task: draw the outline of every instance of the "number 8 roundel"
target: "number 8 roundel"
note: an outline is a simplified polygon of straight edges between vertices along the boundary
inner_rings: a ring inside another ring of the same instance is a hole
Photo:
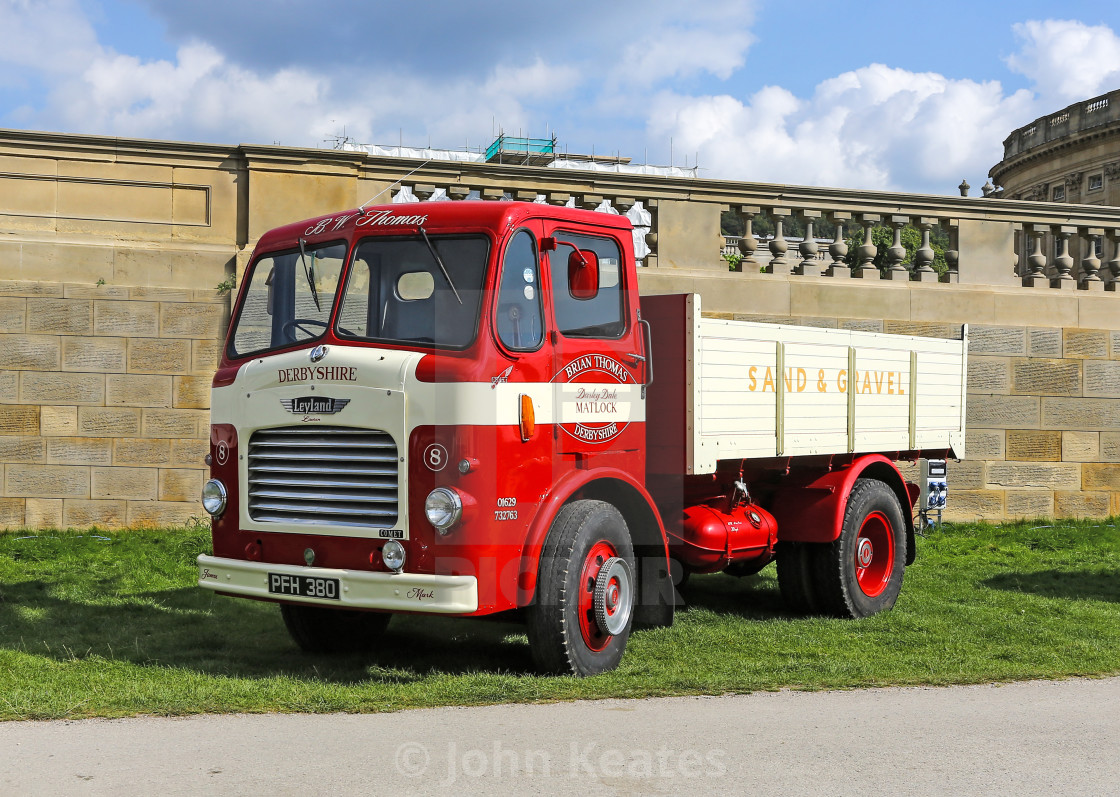
[[[448,459],[448,453],[444,446],[437,443],[433,443],[426,448],[423,454],[424,465],[430,470],[434,472],[439,472],[446,466]]]

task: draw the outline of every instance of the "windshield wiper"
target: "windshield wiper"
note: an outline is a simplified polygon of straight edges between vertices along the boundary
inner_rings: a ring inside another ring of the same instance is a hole
[[[453,293],[460,305],[464,304],[449,274],[447,269],[435,248],[432,244],[426,231],[423,226],[419,226],[418,228],[431,254],[439,266]]]
[[[309,267],[306,257],[305,244],[305,240],[301,238],[298,240],[302,264],[317,311],[321,312],[320,304],[314,282],[313,265]]]

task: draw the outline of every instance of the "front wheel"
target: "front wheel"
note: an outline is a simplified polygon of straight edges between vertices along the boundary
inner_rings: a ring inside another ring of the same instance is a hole
[[[392,615],[383,613],[336,609],[305,605],[281,604],[281,614],[289,634],[304,652],[336,654],[359,652],[369,650],[376,646],[389,624]]]
[[[872,479],[859,479],[855,483],[848,500],[840,537],[831,544],[820,546],[816,552],[819,577],[816,591],[821,610],[838,617],[857,618],[866,617],[893,607],[901,589],[905,567],[906,549],[906,527],[901,505],[895,492],[883,482]]]
[[[542,671],[555,674],[593,675],[615,669],[623,655],[632,624],[635,594],[635,556],[626,523],[616,508],[602,501],[582,500],[567,505],[557,514],[542,551],[535,600],[528,610],[528,635],[534,660]]]

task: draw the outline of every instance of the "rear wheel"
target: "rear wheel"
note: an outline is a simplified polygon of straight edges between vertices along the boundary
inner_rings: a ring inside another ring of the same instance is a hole
[[[784,602],[791,612],[799,614],[811,614],[819,611],[814,585],[817,574],[814,565],[819,544],[795,542],[779,542],[777,546],[777,573],[780,592]]]
[[[901,589],[905,568],[906,546],[906,527],[901,505],[895,492],[883,482],[872,479],[858,479],[848,499],[840,537],[833,543],[819,547],[817,566],[819,577],[817,589],[820,600],[820,609],[835,616],[853,618],[866,617],[893,607]]]
[[[315,606],[288,604],[281,604],[281,614],[290,636],[303,651],[311,653],[348,653],[364,651],[374,648],[387,628],[391,618],[390,614],[326,608]]]
[[[618,665],[626,646],[633,617],[635,590],[635,561],[632,543],[624,520],[616,508],[602,501],[582,500],[564,506],[554,521],[541,555],[535,602],[528,609],[528,634],[534,660],[542,671],[559,674],[592,675],[612,670]]]

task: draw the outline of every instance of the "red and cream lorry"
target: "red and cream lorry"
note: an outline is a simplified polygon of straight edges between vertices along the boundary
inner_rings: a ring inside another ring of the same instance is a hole
[[[212,391],[210,469],[202,500],[212,518],[213,554],[198,557],[200,586],[224,594],[278,602],[293,640],[308,651],[341,651],[374,646],[395,612],[477,616],[522,609],[534,659],[547,672],[594,674],[617,666],[632,628],[671,623],[682,573],[753,573],[776,559],[781,593],[794,610],[863,617],[893,606],[915,549],[912,508],[919,497],[931,508],[944,501],[942,458],[963,456],[966,340],[947,340],[702,318],[697,295],[639,296],[632,227],[623,216],[530,203],[456,201],[360,208],[275,229],[262,236],[242,281]],[[904,480],[895,462],[933,462],[928,491]]]

